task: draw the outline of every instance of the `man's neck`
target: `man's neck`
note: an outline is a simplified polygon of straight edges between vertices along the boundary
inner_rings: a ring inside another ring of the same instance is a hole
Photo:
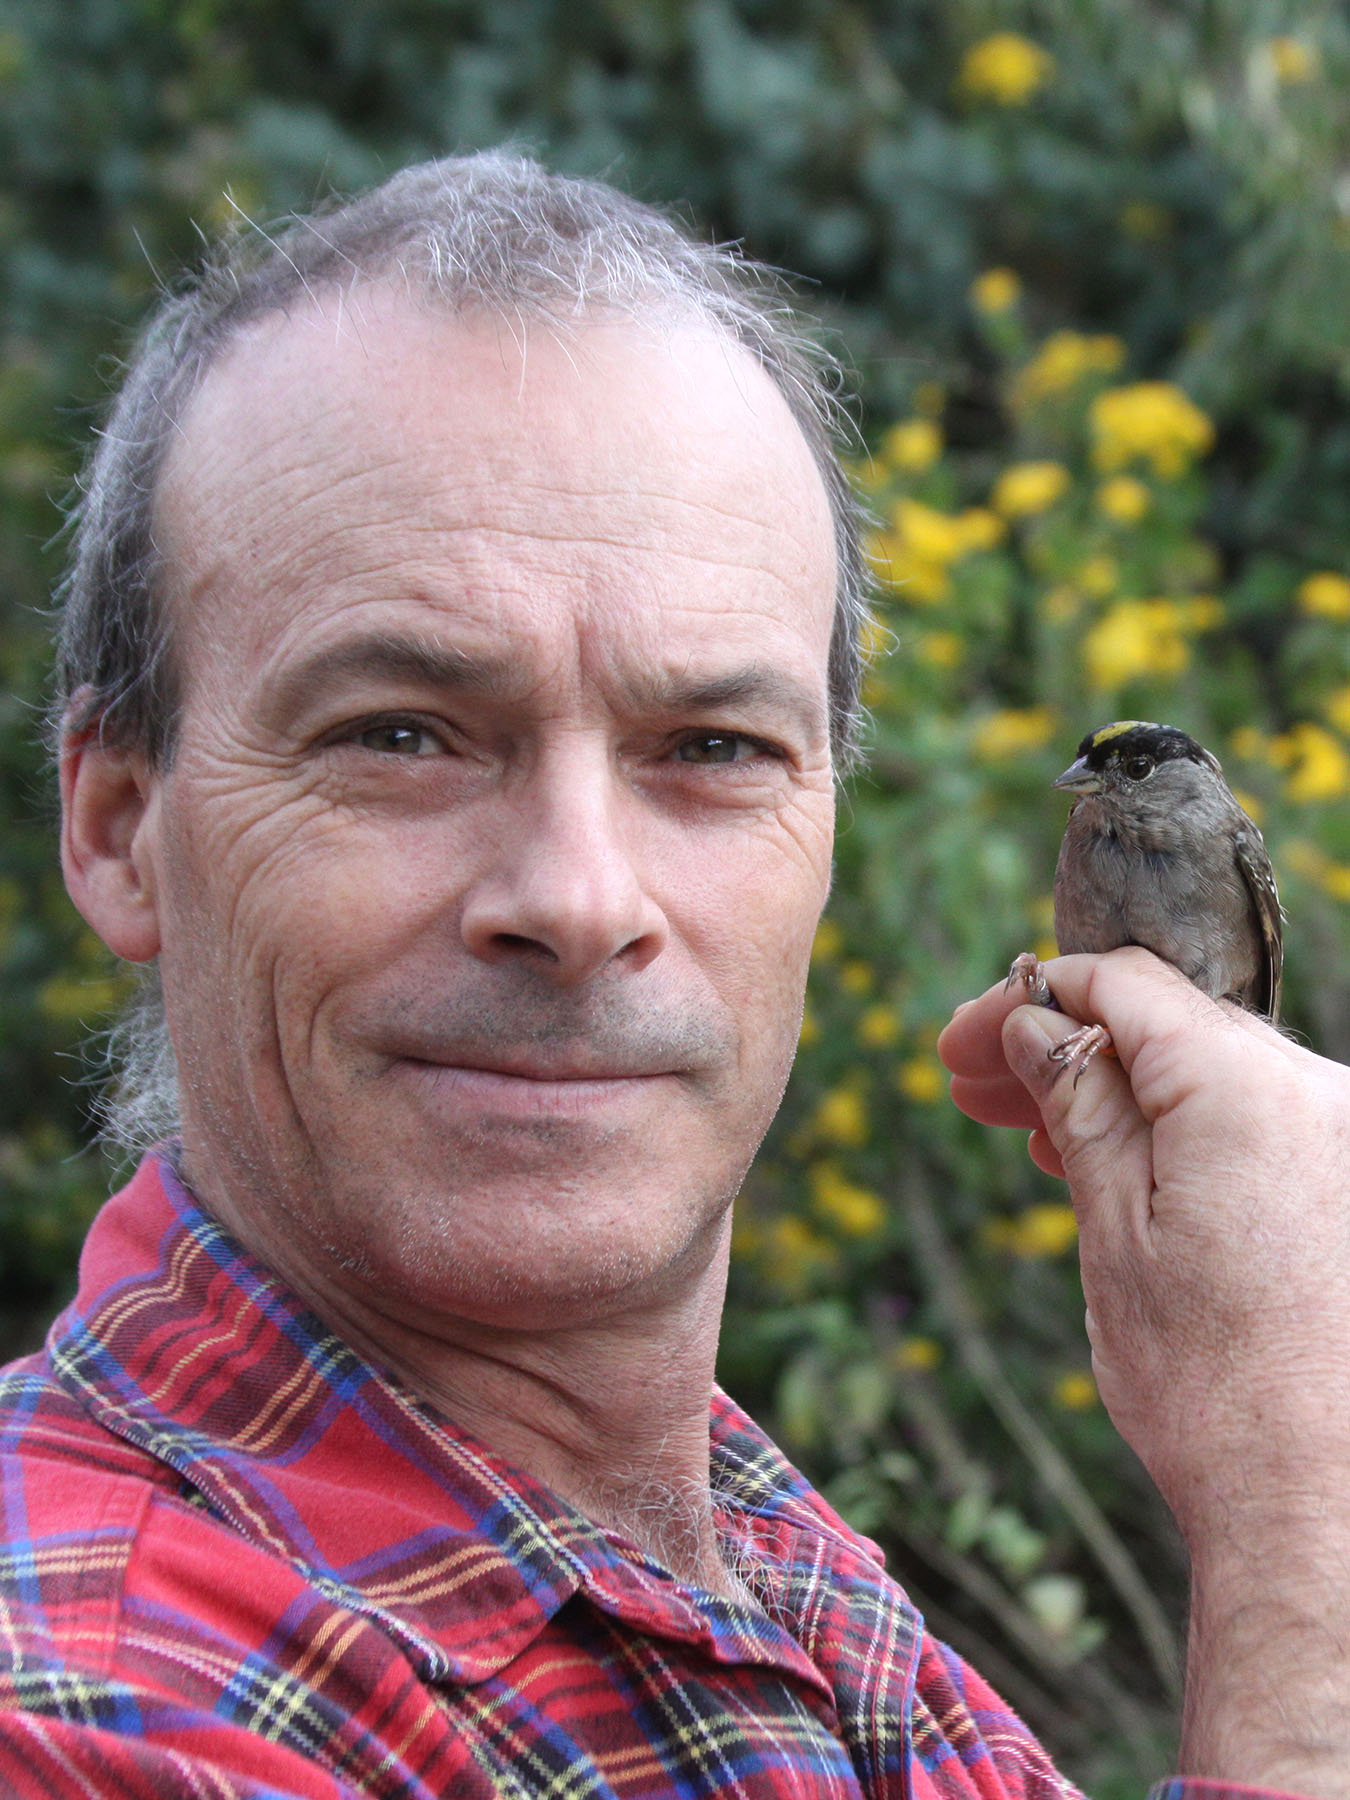
[[[598,1524],[627,1536],[683,1579],[717,1589],[727,1588],[713,1526],[709,1471],[708,1421],[722,1283],[715,1293],[597,1326],[546,1333],[465,1332],[419,1341],[404,1333],[354,1345],[470,1434],[550,1488]]]
[[[741,1600],[746,1594],[723,1562],[714,1527],[710,1482],[708,1420],[730,1240],[729,1211],[687,1255],[660,1294],[640,1296],[627,1308],[611,1307],[602,1318],[517,1329],[391,1305],[339,1278],[321,1254],[295,1254],[295,1239],[253,1243],[245,1221],[230,1216],[230,1205],[212,1204],[222,1223],[281,1275],[344,1342],[507,1461],[548,1487],[599,1525],[626,1536],[683,1580]]]

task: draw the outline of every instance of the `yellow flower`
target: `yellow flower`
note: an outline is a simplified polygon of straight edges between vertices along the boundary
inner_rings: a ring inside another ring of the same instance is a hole
[[[1212,446],[1215,431],[1210,420],[1181,389],[1168,382],[1150,381],[1106,390],[1093,401],[1088,418],[1094,438],[1093,459],[1097,467],[1108,474],[1138,460],[1149,461],[1160,478],[1175,479]]]
[[[43,985],[38,995],[38,1008],[47,1019],[65,1024],[89,1021],[113,1011],[125,1000],[128,990],[128,981],[115,976],[87,979],[69,976],[56,976]]]
[[[1071,587],[1061,584],[1045,593],[1040,607],[1047,621],[1056,624],[1063,624],[1076,617],[1081,608],[1081,596]]]
[[[908,1060],[899,1067],[896,1078],[899,1090],[910,1100],[921,1105],[935,1104],[946,1092],[946,1083],[941,1066],[933,1056],[921,1055]]]
[[[1084,592],[1098,598],[1103,598],[1115,591],[1119,581],[1119,567],[1114,558],[1103,554],[1087,558],[1075,571],[1075,580]]]
[[[1021,281],[1011,269],[999,266],[988,270],[977,277],[970,290],[971,301],[977,310],[989,315],[1001,315],[1017,304],[1021,293]]]
[[[1319,847],[1304,839],[1286,839],[1282,847],[1281,860],[1283,867],[1312,881],[1340,903],[1350,903],[1350,865],[1333,862]]]
[[[1006,529],[1002,520],[993,512],[986,508],[975,507],[964,510],[956,519],[963,547],[962,554],[979,552],[992,548],[1000,542]]]
[[[1136,199],[1128,202],[1122,207],[1119,217],[1120,226],[1125,235],[1141,242],[1155,242],[1167,237],[1173,229],[1173,218],[1168,209],[1154,202]]]
[[[1152,501],[1151,490],[1141,481],[1129,475],[1117,475],[1102,483],[1096,491],[1095,502],[1099,511],[1114,522],[1124,524],[1137,524],[1149,511]]]
[[[1253,726],[1240,726],[1233,731],[1230,738],[1231,751],[1240,761],[1263,762],[1272,766],[1280,766],[1272,752],[1274,740]]]
[[[1329,860],[1320,847],[1305,838],[1291,838],[1284,839],[1281,855],[1282,865],[1290,871],[1305,876],[1314,881],[1319,880]]]
[[[917,641],[916,650],[920,659],[936,667],[950,669],[959,665],[964,655],[965,647],[963,639],[956,633],[947,631],[929,631],[921,634]]]
[[[773,1286],[792,1294],[802,1293],[816,1278],[837,1268],[839,1257],[835,1246],[804,1220],[790,1215],[775,1219],[764,1233],[761,1265],[768,1280]]]
[[[865,1009],[859,1017],[856,1030],[859,1042],[867,1048],[882,1049],[890,1047],[898,1041],[901,1031],[901,1019],[894,1008],[883,1003],[877,1003]]]
[[[1297,38],[1290,36],[1277,36],[1266,44],[1266,54],[1278,81],[1285,85],[1300,85],[1312,80],[1319,70],[1319,59],[1315,50]]]
[[[821,1099],[813,1118],[813,1130],[817,1137],[844,1147],[857,1148],[866,1143],[868,1135],[868,1121],[864,1097],[857,1083],[847,1083],[829,1090]]]
[[[840,983],[844,991],[857,997],[865,995],[871,990],[874,978],[873,971],[870,965],[862,959],[851,959],[841,966],[839,974]]]
[[[1069,1371],[1056,1381],[1053,1392],[1054,1403],[1063,1409],[1073,1411],[1086,1411],[1098,1403],[1098,1390],[1090,1371]]]
[[[1010,757],[1041,749],[1052,739],[1057,723],[1054,713],[1046,705],[1021,709],[1003,709],[987,716],[976,726],[972,739],[972,749],[978,759],[985,762],[1002,762]]]
[[[919,474],[929,469],[942,453],[943,439],[939,428],[931,419],[918,417],[897,423],[883,437],[880,447],[881,457],[895,469],[908,474]]]
[[[1350,756],[1339,739],[1321,725],[1311,721],[1299,721],[1274,744],[1273,751],[1289,768],[1285,791],[1288,799],[1297,804],[1307,804],[1339,798],[1350,790]]]
[[[841,928],[833,918],[823,917],[818,923],[812,944],[811,959],[812,963],[826,963],[837,959],[843,947],[843,934]]]
[[[1063,464],[1053,461],[1034,461],[1012,465],[1001,474],[994,488],[992,504],[996,512],[1009,519],[1033,516],[1048,510],[1066,493],[1072,483],[1070,473]]]
[[[730,1248],[733,1259],[743,1261],[753,1257],[760,1249],[764,1241],[762,1231],[755,1221],[736,1215],[734,1219]]]
[[[871,534],[867,548],[869,560],[878,579],[893,588],[905,600],[922,605],[938,604],[950,593],[949,567],[968,555],[996,544],[1003,529],[1001,523],[985,509],[971,507],[958,515],[944,512],[904,495],[893,509],[892,528]]]
[[[892,1357],[895,1368],[904,1371],[929,1372],[938,1367],[942,1359],[942,1349],[931,1337],[911,1335],[900,1339],[895,1345]]]
[[[1296,591],[1295,599],[1300,609],[1309,616],[1329,619],[1340,622],[1350,620],[1350,580],[1340,574],[1328,571],[1321,571],[1311,574],[1303,580]]]
[[[1012,383],[1011,394],[1013,406],[1022,409],[1034,407],[1046,399],[1067,393],[1091,375],[1113,374],[1123,363],[1126,348],[1119,338],[1106,335],[1087,335],[1065,330],[1052,334],[1044,341],[1033,358],[1024,366]]]
[[[967,50],[961,64],[958,85],[968,97],[1006,106],[1024,105],[1053,78],[1055,67],[1054,58],[1039,45],[1014,32],[999,32],[979,41]]]
[[[890,472],[880,460],[869,456],[847,462],[845,466],[851,483],[864,496],[873,495],[890,483]]]
[[[1076,1219],[1072,1207],[1063,1202],[1044,1202],[1027,1207],[1014,1219],[994,1219],[986,1228],[985,1235],[990,1243],[1026,1260],[1061,1256],[1074,1245],[1077,1235]]]
[[[1189,635],[1202,627],[1198,616],[1185,610],[1184,604],[1165,599],[1119,600],[1085,635],[1081,649],[1090,684],[1098,690],[1111,690],[1140,677],[1178,675],[1188,666],[1190,658]]]
[[[1334,727],[1344,735],[1350,737],[1350,686],[1340,686],[1329,693],[1322,705],[1327,717]]]
[[[898,502],[894,512],[894,523],[905,549],[918,559],[944,567],[959,559],[966,551],[966,539],[958,516],[946,513],[905,496]]]
[[[873,1236],[882,1229],[886,1221],[886,1210],[880,1198],[872,1191],[849,1180],[832,1161],[819,1161],[811,1165],[809,1176],[813,1202],[818,1213],[844,1235],[855,1237]]]
[[[819,1041],[822,1034],[818,1019],[809,1002],[804,1005],[798,1043],[800,1048],[809,1048]]]
[[[1223,623],[1226,616],[1224,604],[1218,598],[1208,595],[1194,595],[1175,603],[1184,628],[1193,632],[1214,629]]]
[[[916,555],[906,544],[903,536],[893,530],[870,533],[866,546],[866,552],[871,569],[878,583],[893,590],[897,596],[909,603],[927,606],[938,604],[950,594],[951,583],[946,564]]]

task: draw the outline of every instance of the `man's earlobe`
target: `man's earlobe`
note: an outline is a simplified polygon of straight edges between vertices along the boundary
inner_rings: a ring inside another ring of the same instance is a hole
[[[90,926],[116,955],[133,962],[149,961],[159,952],[160,938],[151,844],[156,790],[144,752],[101,743],[95,730],[63,741],[60,762],[62,808],[61,859],[66,887],[75,905]]]

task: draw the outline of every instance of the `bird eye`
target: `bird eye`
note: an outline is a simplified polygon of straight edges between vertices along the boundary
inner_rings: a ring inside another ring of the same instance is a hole
[[[1151,756],[1141,754],[1124,758],[1122,765],[1125,774],[1133,780],[1142,781],[1154,771],[1155,763]]]

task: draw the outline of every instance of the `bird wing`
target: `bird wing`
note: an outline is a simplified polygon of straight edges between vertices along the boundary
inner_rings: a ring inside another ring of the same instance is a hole
[[[1259,832],[1255,827],[1243,827],[1237,832],[1235,846],[1236,858],[1254,903],[1262,939],[1264,983],[1263,1010],[1272,1022],[1277,1022],[1282,984],[1283,955],[1282,930],[1283,915],[1271,862]]]

